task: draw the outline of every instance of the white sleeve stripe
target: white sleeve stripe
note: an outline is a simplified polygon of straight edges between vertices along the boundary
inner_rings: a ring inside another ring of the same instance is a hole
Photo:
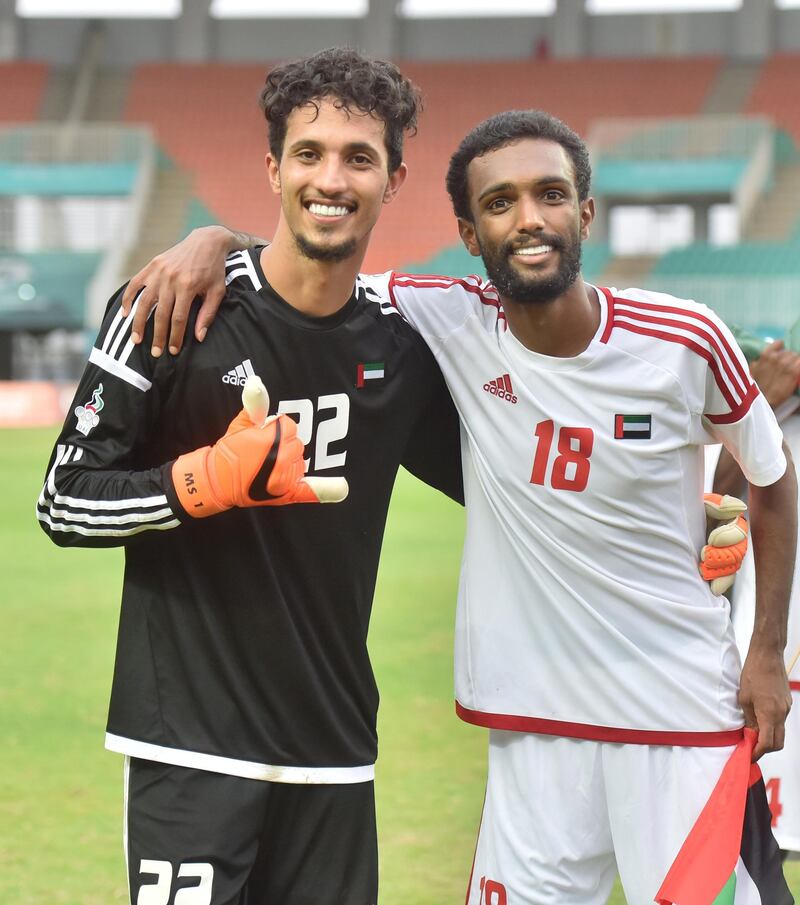
[[[128,509],[149,508],[168,505],[167,497],[163,495],[141,498],[134,498],[119,500],[93,500],[76,498],[55,493],[52,497],[53,503],[80,509],[118,511]]]
[[[250,254],[248,250],[241,250],[230,254],[226,260],[226,276],[225,281],[227,286],[231,281],[240,276],[245,276],[250,278],[253,288],[258,291],[263,287]]]
[[[118,330],[111,346],[103,350],[110,356],[116,358],[120,346],[126,337],[131,333],[132,321],[138,306],[138,301],[132,308],[128,318],[125,319],[120,329]]]
[[[68,464],[70,460],[78,461],[82,458],[83,450],[70,445],[58,444],[56,450],[56,458],[53,466],[48,474],[46,484],[39,497],[38,503],[43,506],[50,505],[47,501],[48,494],[54,504],[70,506],[79,509],[117,511],[128,509],[149,509],[167,506],[168,502],[166,495],[162,494],[146,497],[139,497],[117,500],[98,500],[79,498],[60,494],[56,486],[55,475],[56,469],[62,465]]]
[[[136,346],[132,338],[129,338],[128,342],[127,342],[118,358],[118,360],[122,365],[126,365],[129,358]]]
[[[250,276],[250,273],[247,267],[241,267],[234,270],[229,271],[226,275],[225,281],[227,286],[236,278],[240,276]],[[261,288],[259,286],[255,288]]]
[[[90,354],[89,360],[103,369],[108,372],[137,388],[145,392],[151,388],[152,384],[149,380],[142,375],[111,357],[106,353],[94,346]]]
[[[246,250],[237,250],[232,252],[227,256],[225,264],[226,269],[243,264],[246,256]]]
[[[262,287],[260,280],[254,266],[251,258],[249,254],[245,252],[244,257],[247,270],[250,277],[256,290],[260,290]]]
[[[174,518],[174,514],[170,508],[161,509],[148,513],[135,512],[117,516],[112,516],[107,514],[97,515],[90,515],[86,513],[55,508],[52,504],[48,503],[43,507],[52,517],[68,521],[99,525],[105,524],[112,525],[120,525],[133,523],[144,524],[150,522],[155,522],[165,518]],[[44,510],[41,514],[45,514]]]
[[[102,352],[122,362],[126,362],[135,346],[131,337],[134,318],[138,310],[140,297],[142,290],[139,291],[127,317],[123,316],[122,309],[117,311],[100,348]],[[156,310],[156,305],[148,311],[147,321],[153,316]],[[118,354],[121,345],[123,348],[122,353]]]
[[[107,352],[115,337],[119,329],[124,316],[121,308],[116,313],[103,340],[102,346],[102,350]]]
[[[132,328],[133,320],[138,309],[140,297],[143,290],[140,290],[135,298],[128,316],[124,316],[122,309],[118,310],[102,346],[102,350],[113,356],[114,356],[123,338],[129,331]],[[148,319],[155,309],[153,307],[148,314]]]
[[[178,518],[167,522],[148,524],[140,524],[135,527],[127,529],[103,529],[87,528],[80,525],[65,524],[52,521],[46,513],[38,513],[39,520],[48,525],[51,531],[58,532],[76,533],[86,536],[113,536],[118,537],[135,535],[147,530],[165,530],[180,526]]]
[[[240,269],[233,270],[226,272],[226,279],[225,277],[226,286],[230,284],[236,277],[247,274],[246,268],[238,268]]]
[[[62,444],[58,444],[56,450],[56,457],[53,466],[49,472],[45,483],[45,487],[40,495],[40,502],[44,502],[44,494],[45,488],[49,491],[51,496],[57,493],[55,482],[55,471],[60,464],[67,462],[74,447],[66,447]]]

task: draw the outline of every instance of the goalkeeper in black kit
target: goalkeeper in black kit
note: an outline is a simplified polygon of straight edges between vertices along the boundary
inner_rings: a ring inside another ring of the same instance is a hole
[[[403,135],[417,121],[418,93],[393,65],[335,49],[270,71],[260,100],[269,128],[268,178],[283,207],[272,245],[232,254],[227,261],[227,290],[218,323],[205,342],[156,360],[130,336],[136,310],[126,316],[113,298],[49,465],[36,513],[44,529],[57,545],[125,546],[125,576],[105,747],[125,755],[126,849],[132,902],[141,905],[373,905],[377,900],[377,855],[373,786],[378,695],[365,643],[390,492],[400,464],[458,501],[462,498],[458,418],[430,351],[394,309],[373,298],[356,276],[382,205],[391,201],[405,178]],[[273,401],[269,409],[242,411],[241,389],[254,374],[262,378]]]

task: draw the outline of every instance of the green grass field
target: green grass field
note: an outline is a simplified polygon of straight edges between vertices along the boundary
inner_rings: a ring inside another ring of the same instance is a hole
[[[19,905],[104,905],[128,901],[121,842],[122,758],[103,750],[103,737],[117,619],[122,560],[120,550],[59,550],[37,528],[34,509],[54,431],[0,431],[0,472],[4,505],[0,523],[0,569],[3,591],[0,625],[3,641],[0,711],[3,739],[0,778],[0,903]],[[369,641],[382,695],[379,726],[381,745],[377,785],[381,851],[381,904],[386,905],[461,905],[463,901],[483,796],[485,732],[458,722],[452,709],[452,624],[463,521],[460,509],[401,473],[390,518]],[[800,868],[796,861],[786,869],[793,889],[800,892]],[[610,905],[623,905],[624,897],[615,889]]]

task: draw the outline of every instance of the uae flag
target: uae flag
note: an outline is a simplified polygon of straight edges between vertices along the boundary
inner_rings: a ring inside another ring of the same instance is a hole
[[[371,362],[369,363],[361,363],[357,365],[356,387],[360,388],[364,387],[366,382],[371,380],[384,378],[385,374],[384,362]]]
[[[771,818],[761,771],[750,759],[758,734],[746,728],[743,740],[736,746],[705,806],[690,832],[656,896],[657,905],[793,905],[794,901],[783,875],[779,848],[771,832]]]
[[[632,414],[616,414],[614,425],[614,439],[651,439],[652,416],[648,414],[646,415]]]

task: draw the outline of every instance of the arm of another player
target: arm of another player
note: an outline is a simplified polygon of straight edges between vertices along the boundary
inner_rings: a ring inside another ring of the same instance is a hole
[[[182,346],[192,301],[198,297],[204,298],[196,319],[194,335],[201,343],[215,317],[225,293],[225,258],[230,252],[267,244],[265,240],[243,233],[238,233],[221,226],[209,226],[193,230],[186,238],[150,261],[132,278],[125,291],[122,301],[123,313],[127,316],[136,303],[132,332],[133,342],[142,342],[149,312],[157,305],[151,350],[155,357],[160,356],[167,343],[171,354],[177,354]]]
[[[728,327],[708,308],[698,310],[712,328],[704,392],[702,431],[716,442],[721,442],[736,460],[749,484],[750,525],[756,573],[755,623],[750,648],[741,674],[739,700],[747,725],[759,731],[753,758],[783,746],[784,725],[791,703],[784,661],[789,604],[796,552],[797,516],[796,478],[792,461],[771,406],[752,378],[747,361]]]
[[[759,736],[754,752],[754,760],[766,752],[783,748],[785,720],[791,706],[791,699],[784,661],[787,630],[788,606],[794,570],[797,527],[797,480],[789,451],[784,444],[787,466],[785,473],[777,482],[762,487],[750,484],[749,491],[752,536],[757,579],[754,629],[742,672],[739,697],[747,725],[758,729]]]
[[[751,363],[750,368],[751,374],[768,403],[774,411],[796,392],[800,378],[800,355],[786,349],[782,341],[776,341],[765,348],[760,357]],[[746,481],[738,464],[730,452],[724,446],[721,451],[714,478],[714,490],[718,493],[740,496],[744,492]]]

